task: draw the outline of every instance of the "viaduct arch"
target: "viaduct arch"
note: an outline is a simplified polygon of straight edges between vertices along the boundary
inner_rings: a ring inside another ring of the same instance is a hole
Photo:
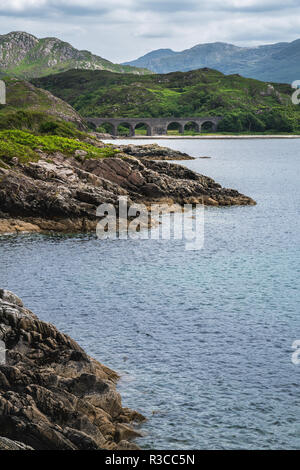
[[[160,135],[167,135],[169,125],[175,123],[177,124],[180,130],[180,133],[183,133],[186,125],[190,123],[193,123],[197,131],[201,133],[202,126],[207,123],[210,123],[212,131],[216,131],[218,123],[224,118],[220,117],[202,117],[180,118],[167,117],[169,118],[86,118],[87,121],[97,127],[109,123],[112,129],[112,135],[117,136],[118,134],[118,126],[126,124],[129,129],[129,135],[134,137],[136,127],[141,124],[145,125],[147,129],[147,136]]]

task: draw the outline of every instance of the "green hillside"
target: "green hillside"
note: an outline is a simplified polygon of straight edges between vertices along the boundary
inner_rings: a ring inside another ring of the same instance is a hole
[[[66,71],[70,69],[105,70],[121,73],[143,74],[150,72],[145,69],[119,65],[111,62],[88,51],[82,51],[78,50],[68,43],[55,38],[45,38],[39,39],[32,35],[25,32],[12,32],[5,35],[0,35],[0,76],[3,75],[28,79]]]
[[[53,134],[68,137],[80,137],[81,131],[86,130],[86,124],[80,115],[67,103],[45,90],[36,87],[32,84],[26,81],[13,78],[5,78],[7,105],[0,105],[0,131],[9,129],[28,130],[43,134]]]
[[[50,115],[50,114],[57,117],[61,117],[67,121],[74,121],[82,122],[82,120],[78,113],[73,109],[71,105],[65,102],[57,97],[52,95],[49,91],[39,88],[27,81],[14,78],[3,78],[6,85],[6,105],[1,106],[0,110],[1,114],[6,113],[10,113],[16,111],[29,111],[27,110],[44,112]]]
[[[99,148],[93,145],[93,136],[85,132],[86,128],[85,124],[81,117],[71,106],[49,92],[38,88],[26,81],[13,78],[5,79],[6,87],[7,105],[0,105],[0,167],[9,167],[15,159],[22,163],[39,160],[41,153],[52,155],[59,152],[67,156],[76,156],[76,150],[85,151],[85,158],[103,158],[112,156],[117,152],[109,146]]]
[[[219,125],[219,130],[232,132],[253,131],[259,131],[296,132],[300,130],[300,106],[293,105],[291,101],[292,88],[288,85],[262,82],[252,79],[244,78],[238,75],[225,75],[220,72],[209,69],[202,69],[189,72],[176,72],[164,75],[150,75],[138,76],[130,74],[124,75],[102,71],[94,71],[72,70],[65,73],[33,80],[35,84],[50,91],[55,95],[70,103],[83,117],[147,117],[224,116],[224,121]]]

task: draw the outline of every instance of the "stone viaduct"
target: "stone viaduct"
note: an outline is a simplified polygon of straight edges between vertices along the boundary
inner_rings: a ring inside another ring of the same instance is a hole
[[[169,117],[167,118],[86,118],[87,121],[97,127],[98,127],[104,124],[110,124],[112,131],[111,130],[112,135],[117,136],[118,134],[118,125],[126,125],[129,129],[129,135],[134,137],[136,127],[141,124],[145,125],[147,129],[147,136],[160,135],[167,135],[169,124],[177,124],[180,133],[184,134],[185,127],[188,123],[192,123],[196,132],[201,132],[203,124],[208,123],[211,125],[211,130],[216,132],[218,122],[222,120],[222,117],[204,117],[178,118]]]

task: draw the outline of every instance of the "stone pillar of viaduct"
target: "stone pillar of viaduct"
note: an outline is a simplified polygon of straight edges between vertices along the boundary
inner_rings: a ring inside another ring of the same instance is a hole
[[[167,135],[169,125],[174,123],[178,124],[179,132],[183,135],[185,127],[188,123],[193,123],[197,132],[201,132],[204,123],[211,123],[213,132],[217,130],[218,123],[222,120],[222,117],[206,117],[178,118],[174,118],[170,117],[170,118],[102,118],[87,118],[86,120],[97,127],[107,123],[111,125],[112,129],[112,135],[117,136],[118,134],[118,126],[126,124],[129,128],[130,136],[134,136],[137,125],[143,124],[147,127],[147,136],[162,135]]]

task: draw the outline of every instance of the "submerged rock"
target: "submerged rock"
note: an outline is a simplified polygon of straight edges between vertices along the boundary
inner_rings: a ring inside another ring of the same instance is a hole
[[[0,449],[25,449],[29,447],[37,450],[78,449],[88,450],[107,449],[137,449],[136,445],[129,440],[141,435],[129,424],[134,421],[139,422],[145,419],[139,413],[122,407],[120,394],[116,391],[117,374],[87,355],[76,342],[50,324],[42,321],[29,310],[24,307],[22,301],[9,291],[0,289],[0,340],[7,348],[5,361],[0,364]]]

